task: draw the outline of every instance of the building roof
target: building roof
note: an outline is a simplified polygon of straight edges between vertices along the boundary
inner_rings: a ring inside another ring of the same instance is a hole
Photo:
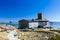
[[[33,19],[28,21],[31,22],[39,22],[39,21],[43,22],[47,22],[50,21],[45,18],[42,19]]]

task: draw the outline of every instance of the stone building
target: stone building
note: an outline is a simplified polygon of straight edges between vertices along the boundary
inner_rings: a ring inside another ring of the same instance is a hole
[[[25,29],[26,28],[44,28],[48,23],[48,21],[45,17],[44,19],[42,13],[38,13],[38,18],[37,19],[27,20],[20,20],[19,23],[19,28]]]

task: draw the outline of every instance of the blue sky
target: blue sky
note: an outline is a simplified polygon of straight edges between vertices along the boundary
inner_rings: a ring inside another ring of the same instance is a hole
[[[51,21],[60,21],[60,0],[0,0],[0,22],[9,22],[9,20],[12,20],[14,22],[18,22],[18,20],[24,19],[28,19],[37,18],[37,14],[40,12],[42,12],[44,17]]]

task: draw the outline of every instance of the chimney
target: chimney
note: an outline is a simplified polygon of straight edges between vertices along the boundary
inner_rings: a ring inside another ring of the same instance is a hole
[[[42,13],[38,13],[38,19],[42,19]]]

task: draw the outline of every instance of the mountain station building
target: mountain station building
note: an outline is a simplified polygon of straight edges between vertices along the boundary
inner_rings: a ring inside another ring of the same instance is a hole
[[[47,19],[43,17],[42,13],[38,13],[38,18],[37,19],[25,20],[24,19],[20,20],[19,21],[19,27],[20,29],[33,28],[45,28],[46,26],[47,25],[48,25],[49,20],[47,20]]]

